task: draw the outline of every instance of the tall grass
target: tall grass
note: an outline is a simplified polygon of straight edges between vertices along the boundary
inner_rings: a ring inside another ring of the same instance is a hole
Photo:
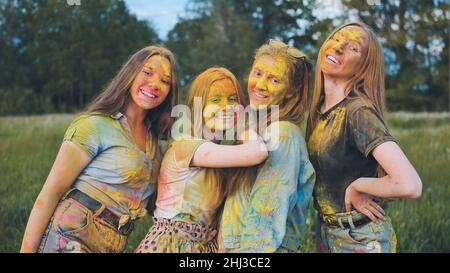
[[[417,200],[399,200],[392,202],[388,211],[392,219],[397,235],[399,252],[450,252],[450,151],[450,114],[417,114],[395,113],[388,116],[391,131],[420,175],[424,184],[422,197]],[[26,223],[33,204],[47,176],[62,140],[64,131],[72,119],[73,115],[47,115],[43,116],[17,117],[0,117],[0,252],[15,252],[19,250]],[[129,240],[127,251],[132,251],[145,235],[151,224],[150,216],[138,222]],[[315,241],[316,212],[310,208],[307,223],[309,224],[306,232],[304,252],[315,252]]]

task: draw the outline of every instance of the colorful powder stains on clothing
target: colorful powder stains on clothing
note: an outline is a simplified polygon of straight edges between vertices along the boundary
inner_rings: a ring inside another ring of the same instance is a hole
[[[389,141],[395,141],[387,129],[386,125],[370,103],[360,98],[351,98],[347,97],[323,114],[318,110],[314,128],[308,128],[310,135],[308,139],[308,149],[311,161],[317,173],[317,179],[314,191],[314,199],[315,207],[323,214],[333,214],[345,211],[344,204],[345,190],[352,182],[361,177],[376,177],[378,164],[371,154],[372,150],[381,143]]]
[[[160,176],[158,180],[158,193],[154,215],[154,223],[147,235],[135,251],[138,252],[204,253],[217,252],[216,231],[216,222],[217,212],[224,199],[220,190],[219,178],[213,168],[190,167],[191,162],[198,147],[208,141],[187,136],[183,139],[171,141],[165,154],[161,166]]]
[[[272,126],[279,126],[278,147],[274,150],[269,152],[269,158],[259,167],[256,180],[249,194],[243,188],[227,198],[221,220],[219,235],[219,252],[296,252],[300,251],[303,233],[306,223],[306,212],[311,196],[315,179],[315,172],[309,160],[305,142],[298,126],[286,121],[281,122],[273,123],[266,130],[270,133]],[[274,141],[266,137],[262,137],[269,142]]]
[[[74,182],[73,186],[86,194],[102,203],[109,209],[121,217],[121,222],[139,218],[146,214],[145,206],[148,198],[154,191],[160,164],[161,156],[155,139],[150,131],[147,136],[146,152],[142,151],[134,142],[125,116],[120,113],[110,116],[102,114],[83,115],[74,120],[67,130],[64,139],[75,144],[91,156],[92,160]]]
[[[342,107],[338,107],[338,108],[334,110],[332,114],[326,116],[322,119],[318,120],[314,129],[308,141],[308,145],[315,147],[326,147],[332,144],[337,141],[339,136],[343,132],[341,132],[344,127],[346,115],[346,108]],[[326,130],[330,133],[325,135],[321,133]]]
[[[158,197],[156,203],[155,217],[168,219],[181,218],[185,219],[188,215],[188,220],[197,223],[209,225],[214,225],[215,218],[217,209],[223,201],[223,196],[220,195],[218,177],[214,174],[215,169],[209,168],[191,167],[190,164],[195,153],[198,147],[208,141],[203,139],[186,138],[173,141],[169,146],[164,156],[161,166],[161,171],[158,183]]]
[[[372,222],[353,229],[342,229],[338,227],[331,226],[319,220],[319,226],[320,236],[318,244],[320,252],[341,253],[396,253],[396,244],[395,233],[392,226],[390,218],[386,217],[384,221],[381,221],[377,224]]]
[[[100,218],[94,217],[93,213],[86,208],[76,200],[70,198],[64,200],[59,203],[51,220],[41,240],[39,252],[50,253],[119,253],[124,251],[127,243],[127,237],[121,234],[114,228]]]

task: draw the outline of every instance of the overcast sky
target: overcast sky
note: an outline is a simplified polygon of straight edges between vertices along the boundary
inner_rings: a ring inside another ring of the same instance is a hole
[[[125,0],[126,3],[130,11],[136,15],[139,19],[152,21],[159,34],[160,38],[165,39],[169,30],[171,30],[176,23],[179,15],[180,16],[184,15],[184,10],[188,0]],[[322,7],[317,12],[316,16],[323,17],[333,17],[340,13],[341,8],[341,4],[340,0],[320,0],[319,3]]]
[[[169,30],[171,30],[176,23],[179,15],[182,15],[186,4],[189,0],[125,0],[126,3],[130,11],[136,15],[139,19],[152,21],[154,25],[158,32],[161,38],[165,39],[167,34]]]

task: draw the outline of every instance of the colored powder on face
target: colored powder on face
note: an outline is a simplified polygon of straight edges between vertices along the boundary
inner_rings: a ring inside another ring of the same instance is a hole
[[[362,34],[360,30],[359,29],[361,28],[353,27],[347,27],[342,29],[337,33],[339,33],[343,36],[345,40],[343,41],[348,42],[352,41],[361,43],[363,46],[364,42],[364,39]]]
[[[280,57],[274,57],[267,55],[263,55],[255,60],[252,71],[253,71],[250,75],[248,82],[248,88],[250,92],[256,89],[260,89],[266,92],[267,98],[264,104],[269,105],[274,105],[279,103],[286,93],[288,81],[288,66],[284,58]],[[265,81],[262,81],[261,77],[265,77]],[[258,74],[253,72],[258,70]]]

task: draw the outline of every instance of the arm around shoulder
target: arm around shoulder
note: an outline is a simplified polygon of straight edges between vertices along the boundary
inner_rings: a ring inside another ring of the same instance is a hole
[[[249,141],[243,144],[235,145],[222,145],[209,142],[204,143],[199,146],[194,155],[191,166],[200,167],[221,168],[232,167],[245,167],[258,165],[268,158],[268,152],[263,142],[259,140]]]

